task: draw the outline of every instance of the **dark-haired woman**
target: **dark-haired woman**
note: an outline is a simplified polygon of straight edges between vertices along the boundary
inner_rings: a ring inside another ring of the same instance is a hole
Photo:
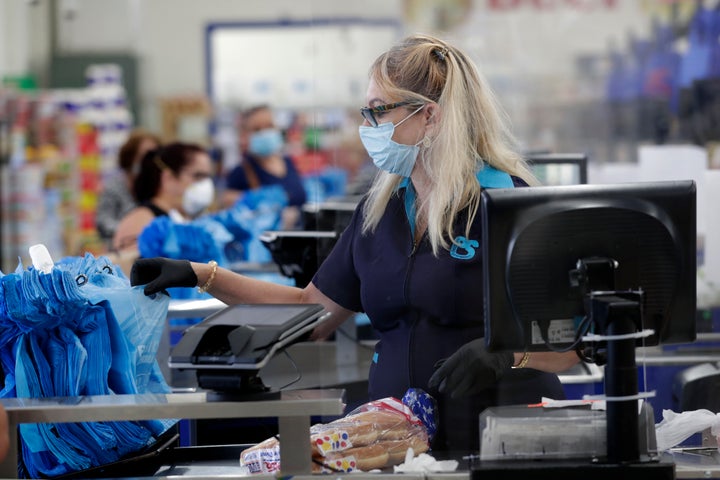
[[[207,152],[199,145],[180,143],[172,143],[160,149],[148,152],[142,160],[140,171],[134,181],[133,192],[139,206],[132,210],[120,221],[113,239],[113,249],[118,252],[129,249],[135,249],[138,236],[147,225],[157,216],[170,215],[179,220],[187,220],[196,216],[211,205],[214,200],[214,192],[212,162]]]

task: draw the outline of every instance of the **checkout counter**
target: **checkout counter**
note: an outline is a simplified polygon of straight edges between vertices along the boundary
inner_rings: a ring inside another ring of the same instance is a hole
[[[367,374],[372,358],[373,341],[353,341],[354,318],[340,328],[346,331],[333,342],[301,342],[290,345],[285,349],[287,355],[274,355],[259,371],[266,385],[277,388],[291,384],[279,399],[263,401],[208,401],[208,393],[198,390],[193,371],[170,371],[167,378],[174,392],[166,395],[133,395],[45,399],[9,399],[4,401],[11,427],[11,451],[0,467],[1,478],[16,477],[17,436],[15,426],[22,423],[134,420],[165,418],[185,419],[190,423],[212,419],[276,418],[282,444],[293,448],[281,448],[284,474],[294,474],[295,478],[318,478],[310,474],[310,455],[308,433],[313,417],[335,418],[342,415],[356,404],[364,403],[367,387]],[[211,477],[240,478],[238,456],[244,446],[235,445],[194,446],[191,434],[184,445],[174,448],[172,455],[156,454],[153,473],[138,470],[128,478],[207,478]],[[663,455],[663,460],[676,463],[676,478],[720,478],[720,456],[715,445],[708,448],[685,448]],[[559,376],[571,399],[602,390],[603,369],[593,364],[581,363]],[[638,365],[645,364],[648,368],[674,366],[683,368],[705,362],[720,362],[720,354],[703,354],[680,352],[670,355],[660,350],[648,349],[637,353]],[[473,458],[458,458],[459,466],[456,472],[366,474],[374,478],[384,477],[439,480],[470,480],[477,477],[473,472]],[[168,317],[205,317],[224,308],[224,302],[212,300],[180,300],[171,302]],[[164,369],[167,364],[167,350],[158,353]],[[276,478],[270,475],[254,475],[253,478]],[[647,389],[657,389],[650,384]]]
[[[340,327],[345,333],[337,336],[334,342],[302,342],[289,346],[286,350],[294,365],[283,355],[275,356],[261,371],[262,378],[269,385],[278,386],[294,382],[292,388],[307,389],[324,388],[342,390],[346,392],[345,400],[350,408],[366,401],[367,373],[371,362],[374,342],[370,340],[354,341],[355,325],[353,318]],[[713,353],[712,349],[699,352],[694,349],[678,349],[670,354],[661,347],[638,349],[637,356],[638,365],[647,367],[639,370],[640,385],[647,385],[647,390],[656,390],[657,396],[651,400],[658,423],[664,408],[677,409],[673,404],[672,389],[672,378],[675,372],[700,364],[711,362],[720,362],[720,353]],[[715,446],[704,442],[703,446],[684,448],[663,455],[662,460],[676,464],[676,478],[720,478],[720,456]],[[593,364],[580,363],[558,375],[570,399],[601,393],[603,389],[603,368]],[[452,479],[471,479],[472,459],[463,458],[457,472],[413,475],[406,473],[393,475],[392,477]],[[222,308],[224,304],[213,300],[206,302],[188,303],[171,305],[171,315],[197,315],[209,313],[207,309]],[[173,387],[184,389],[193,389],[193,379],[189,377],[179,378],[175,375]],[[719,340],[715,334],[699,334],[698,342],[711,342]],[[298,380],[296,371],[302,372],[302,377]]]

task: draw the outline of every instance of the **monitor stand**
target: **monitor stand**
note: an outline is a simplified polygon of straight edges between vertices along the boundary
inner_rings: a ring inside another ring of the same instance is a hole
[[[482,462],[472,469],[472,480],[495,478],[492,474],[502,475],[503,480],[510,480],[530,478],[560,480],[580,478],[584,480],[619,478],[630,478],[634,480],[657,479],[675,479],[675,467],[673,463],[659,462],[657,458],[641,458],[640,449],[637,369],[635,355],[636,338],[629,336],[629,338],[607,338],[607,362],[605,373],[607,459],[551,460],[521,460]],[[592,322],[598,332],[607,337],[617,337],[636,333],[642,324],[642,292],[601,291],[588,294],[587,303]]]

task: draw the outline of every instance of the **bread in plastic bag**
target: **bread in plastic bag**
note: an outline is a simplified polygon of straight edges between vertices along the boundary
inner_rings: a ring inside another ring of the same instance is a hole
[[[324,424],[313,425],[310,430],[310,438],[314,473],[346,472],[374,470],[401,464],[404,460],[409,447],[416,455],[429,450],[430,437],[429,431],[435,431],[435,425],[428,426],[413,413],[413,408],[395,398],[390,397],[365,403],[340,419]],[[241,452],[240,463],[248,473],[270,473],[281,470],[279,444],[277,439],[271,438]],[[413,402],[424,402],[423,411],[434,411],[434,400],[426,392],[410,396],[406,394],[404,401],[411,397]]]

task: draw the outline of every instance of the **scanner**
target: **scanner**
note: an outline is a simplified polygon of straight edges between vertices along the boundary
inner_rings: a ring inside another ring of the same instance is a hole
[[[199,387],[216,392],[224,397],[231,396],[234,400],[242,399],[277,398],[281,392],[274,392],[262,382],[258,373],[274,355],[289,345],[307,338],[312,330],[329,315],[320,304],[240,304],[230,306],[212,314],[199,323],[185,330],[182,337],[170,353],[169,362],[170,368],[181,370],[195,370]]]

